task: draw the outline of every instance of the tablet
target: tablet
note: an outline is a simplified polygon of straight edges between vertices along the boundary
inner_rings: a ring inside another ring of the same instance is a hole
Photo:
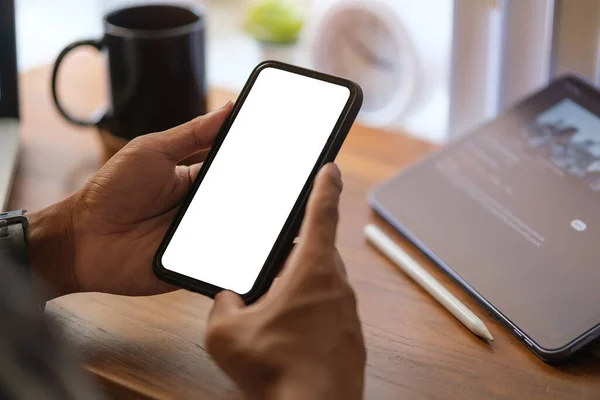
[[[569,76],[558,80],[471,134],[442,148],[421,162],[381,185],[371,192],[369,201],[374,210],[413,242],[475,297],[524,343],[545,361],[556,361],[566,358],[600,335],[600,93],[576,77]]]

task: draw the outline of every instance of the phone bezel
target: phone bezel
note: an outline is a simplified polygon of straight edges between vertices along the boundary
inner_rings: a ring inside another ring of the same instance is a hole
[[[181,206],[175,218],[162,241],[154,258],[153,265],[154,272],[160,279],[185,289],[205,295],[212,298],[224,289],[219,287],[170,270],[164,267],[162,263],[162,258],[166,249],[186,212],[237,116],[242,108],[260,73],[266,68],[274,68],[305,76],[346,87],[350,92],[349,98],[329,138],[303,187],[301,192],[267,258],[255,283],[249,293],[239,294],[247,304],[253,303],[267,291],[293,246],[293,242],[298,232],[302,219],[305,205],[311,190],[313,182],[320,168],[327,163],[334,161],[357,116],[362,104],[363,97],[361,87],[353,82],[345,79],[275,61],[265,61],[257,66],[251,74],[229,116],[217,136],[214,143],[193,184],[188,196]]]

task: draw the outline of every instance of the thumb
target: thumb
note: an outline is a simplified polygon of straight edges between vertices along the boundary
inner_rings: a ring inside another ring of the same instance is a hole
[[[221,127],[230,113],[232,108],[232,103],[228,102],[225,106],[220,109],[207,114],[174,128],[161,132],[146,135],[146,138],[155,142],[170,161],[176,163],[188,157],[211,147]]]
[[[307,204],[306,211],[299,236],[304,240],[303,245],[312,248],[334,247],[335,243],[336,233],[338,221],[338,209],[339,201],[343,186],[340,171],[336,164],[331,163],[324,166],[320,171],[315,180],[312,191]]]
[[[230,291],[221,291],[216,295],[214,300],[214,304],[209,316],[209,324],[215,319],[232,313],[245,307],[245,303],[240,296]]]

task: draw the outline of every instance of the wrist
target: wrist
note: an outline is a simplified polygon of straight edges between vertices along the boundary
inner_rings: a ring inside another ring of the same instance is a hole
[[[336,379],[326,370],[317,366],[310,367],[306,364],[306,368],[296,368],[293,373],[283,374],[280,379],[267,386],[265,392],[261,393],[257,398],[272,400],[294,400],[313,399],[317,400],[324,399],[340,398],[349,399],[358,399],[362,398],[362,391],[358,396],[354,396],[348,393],[353,385],[347,384],[340,386],[336,383]]]
[[[285,381],[268,388],[266,395],[257,397],[256,399],[262,398],[268,400],[292,400],[313,399],[317,400],[322,399],[338,398],[334,396],[330,396],[332,392],[322,385],[315,385],[315,380],[310,381],[304,382]]]
[[[72,230],[72,201],[70,197],[62,201],[39,211],[33,212],[28,215],[29,225],[27,233],[28,257],[33,281],[42,291],[48,294],[48,299],[73,293],[78,291],[77,280],[74,271],[74,236]]]

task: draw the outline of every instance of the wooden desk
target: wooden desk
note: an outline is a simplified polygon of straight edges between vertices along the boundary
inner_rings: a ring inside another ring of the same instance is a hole
[[[480,316],[490,328],[496,340],[491,346],[476,338],[419,288],[365,244],[362,235],[363,225],[371,220],[383,225],[367,206],[366,195],[372,186],[425,155],[432,147],[416,140],[356,126],[350,135],[338,159],[344,176],[345,189],[341,203],[339,247],[357,293],[368,349],[366,399],[465,399],[470,398],[503,399],[600,398],[600,360],[588,355],[558,369],[541,362],[454,284],[396,234],[396,239],[427,265],[429,270]],[[205,322],[212,301],[199,295],[181,291],[150,298],[128,298],[96,294],[81,294],[64,297],[48,304],[47,313],[62,324],[69,339],[85,358],[87,368],[113,393],[136,398],[239,398],[239,394],[229,380],[217,369],[204,349]],[[35,209],[56,201],[77,188],[98,166],[98,142],[93,131],[73,127],[62,120],[51,106],[49,88],[49,68],[41,68],[22,75],[23,133],[23,150],[11,206]],[[91,108],[100,101],[103,86],[100,68],[88,58],[75,56],[65,76],[64,94],[72,103]],[[228,93],[214,92],[212,106],[223,103]]]

